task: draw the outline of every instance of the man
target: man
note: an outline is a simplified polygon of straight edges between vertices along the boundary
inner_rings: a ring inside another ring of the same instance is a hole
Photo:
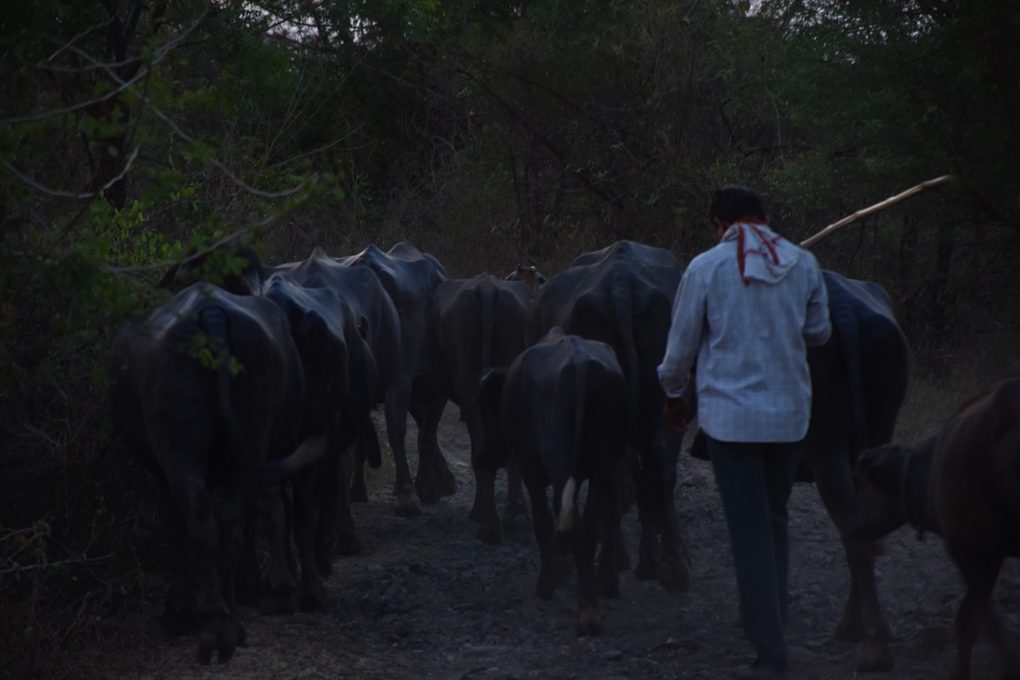
[[[810,414],[811,384],[805,348],[825,343],[831,334],[826,291],[815,257],[769,230],[761,196],[746,187],[728,186],[716,191],[708,213],[721,242],[694,259],[683,275],[675,301],[665,355],[657,373],[667,397],[665,418],[674,428],[683,430],[688,413],[684,395],[696,361],[697,415],[706,440],[731,539],[742,615],[747,636],[757,652],[757,661],[735,677],[752,680],[778,680],[786,677],[787,658],[784,634],[787,567],[787,503],[800,459],[795,444],[806,435]]]

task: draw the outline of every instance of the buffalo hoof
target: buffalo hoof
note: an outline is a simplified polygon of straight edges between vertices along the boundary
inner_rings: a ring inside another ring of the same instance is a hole
[[[235,590],[235,599],[237,604],[248,606],[257,606],[260,600],[261,594],[261,584],[259,579],[245,579],[244,581],[238,580]]]
[[[502,517],[502,523],[503,533],[506,538],[516,541],[529,541],[532,531],[531,522],[525,511],[510,515],[509,511]]]
[[[566,583],[573,577],[575,568],[574,560],[572,555],[568,553],[555,555],[554,560],[554,569],[556,581],[559,584]]]
[[[521,500],[515,500],[517,501],[509,502],[506,504],[504,513],[506,517],[522,517],[526,519],[528,518],[528,511],[526,506]]]
[[[299,608],[303,611],[324,611],[327,607],[327,597],[324,584],[320,580],[315,580],[303,585],[298,601]]]
[[[440,498],[455,495],[457,486],[456,479],[443,458],[438,456],[436,459],[420,466],[415,485],[415,489],[421,501],[427,504],[435,504]]]
[[[627,571],[631,567],[631,562],[629,554],[625,545],[619,543],[616,547],[615,551],[614,560],[617,572]]]
[[[477,497],[472,505],[471,509],[468,516],[469,520],[476,523],[483,523],[486,513],[480,506]]]
[[[369,501],[365,481],[363,476],[356,476],[351,485],[349,492],[350,501],[353,503],[365,503]]]
[[[400,517],[410,517],[417,516],[422,514],[422,508],[420,503],[418,497],[412,489],[408,491],[398,492],[394,507],[395,514]]]
[[[618,573],[613,570],[600,568],[596,575],[597,591],[602,597],[609,598],[620,598],[619,578]]]
[[[355,533],[347,534],[340,534],[337,539],[335,549],[335,554],[342,556],[353,556],[362,554],[363,548],[363,544]]]
[[[834,638],[838,641],[843,642],[860,643],[866,641],[869,637],[862,622],[859,617],[851,615],[849,607],[834,632]]]
[[[535,594],[543,600],[549,600],[551,599],[556,587],[556,578],[550,573],[540,574],[536,587]]]
[[[159,620],[160,627],[168,636],[173,637],[188,634],[194,631],[197,621],[194,613],[186,609],[167,606],[164,610]]]
[[[503,530],[502,525],[498,519],[496,522],[481,526],[476,537],[484,543],[491,545],[500,545],[503,541]]]
[[[588,607],[580,610],[576,624],[576,632],[578,636],[596,635],[604,632],[605,626],[605,618],[603,613],[595,607]]]
[[[887,672],[893,669],[894,663],[892,655],[887,642],[883,640],[870,639],[861,643],[856,651],[855,660],[855,667],[858,672]]]
[[[325,578],[329,577],[332,572],[332,559],[334,552],[339,553],[339,548],[329,541],[316,543],[314,554],[315,567],[320,577]]]
[[[658,570],[657,564],[649,560],[641,560],[634,570],[634,575],[637,580],[654,580],[657,578]]]
[[[665,590],[674,593],[680,593],[687,592],[690,587],[691,578],[689,565],[686,560],[677,557],[663,559],[659,565],[656,574],[656,578]]]
[[[198,637],[198,660],[201,664],[208,665],[212,660],[213,653],[216,652],[218,662],[224,664],[231,659],[237,647],[245,645],[245,636],[244,629],[234,616],[218,616],[206,620],[202,625]]]

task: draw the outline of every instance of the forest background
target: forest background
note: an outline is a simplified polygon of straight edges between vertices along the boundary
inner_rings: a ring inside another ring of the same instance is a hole
[[[334,256],[407,239],[439,257],[453,276],[507,272],[523,260],[555,274],[580,253],[625,238],[670,248],[682,265],[712,242],[706,200],[720,183],[744,183],[766,194],[774,228],[795,241],[836,219],[931,177],[953,172],[957,180],[860,222],[812,248],[825,268],[878,282],[890,291],[914,351],[914,379],[948,385],[960,374],[992,377],[1020,367],[1020,49],[1020,5],[1010,0],[687,0],[40,0],[6,4],[0,20],[0,606],[0,676],[55,670],[65,650],[101,632],[104,618],[160,595],[158,516],[143,474],[125,462],[108,426],[103,365],[111,336],[128,315],[163,298],[155,283],[183,254],[234,237],[251,244],[270,264],[304,258],[318,245]]]

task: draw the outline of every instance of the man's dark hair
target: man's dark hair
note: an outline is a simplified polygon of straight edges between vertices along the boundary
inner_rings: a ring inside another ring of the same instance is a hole
[[[747,187],[735,185],[729,185],[718,189],[713,196],[709,209],[709,219],[718,218],[728,225],[742,218],[750,216],[765,222],[767,218],[762,197],[758,193]]]

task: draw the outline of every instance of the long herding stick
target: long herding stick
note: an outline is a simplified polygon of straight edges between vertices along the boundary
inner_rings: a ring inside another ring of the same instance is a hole
[[[868,207],[855,212],[826,227],[814,235],[802,241],[799,246],[807,248],[823,238],[830,235],[837,230],[853,222],[892,206],[920,192],[946,183],[956,178],[954,175],[945,175],[923,182],[900,193]]]

